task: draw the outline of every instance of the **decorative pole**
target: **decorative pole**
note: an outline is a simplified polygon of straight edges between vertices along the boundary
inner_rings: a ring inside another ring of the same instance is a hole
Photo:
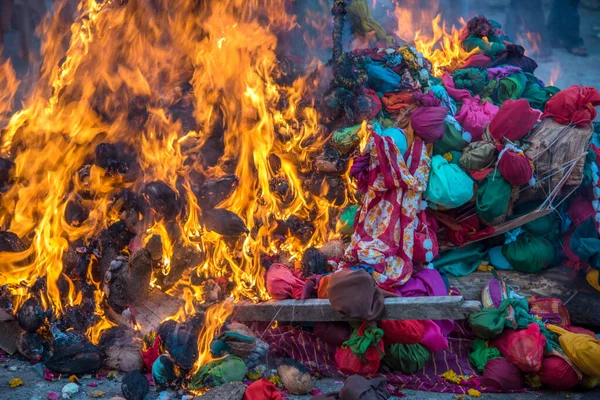
[[[343,33],[345,20],[346,10],[346,0],[334,0],[333,6],[331,11],[334,18],[333,37],[333,56],[332,60],[334,67],[334,71],[337,71],[338,64],[343,56]]]

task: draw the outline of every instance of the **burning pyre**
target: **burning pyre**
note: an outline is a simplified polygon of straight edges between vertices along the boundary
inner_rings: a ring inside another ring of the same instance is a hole
[[[0,213],[0,306],[6,313],[16,313],[23,331],[18,344],[22,354],[60,373],[84,373],[108,365],[125,371],[143,368],[142,357],[114,359],[111,354],[136,354],[162,346],[170,355],[160,356],[166,381],[178,383],[213,359],[210,347],[213,337],[233,311],[233,303],[226,299],[268,300],[263,269],[275,260],[311,270],[327,269],[327,260],[316,248],[337,237],[337,216],[348,204],[357,203],[349,176],[350,152],[366,131],[352,132],[350,146],[330,144],[328,127],[338,117],[316,109],[326,70],[317,58],[293,56],[299,47],[313,49],[322,45],[303,28],[287,0],[187,0],[175,2],[164,0],[80,0],[75,21],[70,27],[62,18],[47,19],[41,27],[43,63],[39,83],[26,95],[22,108],[14,113],[13,100],[19,84],[9,62],[3,63],[0,84],[0,183],[2,187]],[[455,68],[471,54],[460,47],[458,30],[448,32],[438,17],[433,20],[433,36],[404,37],[407,32],[398,30],[398,37],[412,41],[432,75]],[[353,125],[364,120],[369,97],[347,98],[344,110]],[[323,36],[328,19],[305,10],[309,28]],[[336,85],[357,77],[341,69],[336,70]],[[158,322],[143,314],[150,301]],[[142,342],[139,334],[158,330],[157,336]],[[408,26],[400,9],[396,11],[400,27]],[[56,16],[66,7],[66,1],[57,8]]]

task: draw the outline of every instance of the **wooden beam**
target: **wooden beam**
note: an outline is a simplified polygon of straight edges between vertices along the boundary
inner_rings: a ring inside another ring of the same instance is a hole
[[[235,313],[235,320],[242,321],[318,322],[337,321],[348,321],[349,319],[335,311],[331,306],[328,299],[309,299],[307,300],[274,300],[257,304],[248,302],[238,303]],[[466,319],[469,314],[477,312],[481,309],[480,301],[466,301],[460,296],[446,296],[440,297],[386,298],[383,320],[419,320]]]

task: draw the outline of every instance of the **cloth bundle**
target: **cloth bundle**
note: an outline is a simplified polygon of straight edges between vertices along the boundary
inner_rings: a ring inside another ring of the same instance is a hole
[[[451,164],[442,156],[433,156],[432,160],[428,186],[423,196],[429,201],[448,209],[462,206],[470,200],[473,196],[473,182],[469,176],[457,165]]]
[[[600,94],[596,88],[573,85],[568,88],[563,90],[556,94],[546,103],[545,110],[543,117],[550,117],[560,124],[564,125],[571,124],[582,127],[589,126],[596,117],[597,113],[595,107],[600,106]]]
[[[507,144],[504,149],[500,153],[498,159],[498,169],[506,181],[507,181],[513,186],[520,186],[528,183],[532,185],[535,184],[535,179],[533,179],[533,166],[531,160],[525,155],[523,151],[511,144]]]
[[[555,249],[551,242],[544,238],[528,235],[521,235],[511,242],[504,245],[502,251],[503,254],[513,268],[519,272],[534,273],[538,273],[549,267],[555,258]]]
[[[512,187],[497,171],[492,171],[479,186],[477,190],[476,207],[477,214],[487,223],[492,225],[504,221],[510,203]]]

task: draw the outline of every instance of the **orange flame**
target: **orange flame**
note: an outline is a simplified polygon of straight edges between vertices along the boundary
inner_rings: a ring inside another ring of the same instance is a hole
[[[448,31],[445,21],[443,23],[441,13],[433,18],[433,13],[438,7],[428,10],[422,10],[419,17],[409,8],[404,8],[397,5],[394,12],[397,19],[397,26],[396,35],[407,42],[414,43],[415,48],[419,52],[432,63],[432,71],[435,76],[442,76],[446,71],[451,72],[461,67],[464,63],[476,50],[469,52],[464,50],[461,45],[460,34],[460,30],[453,26]],[[423,33],[421,27],[422,21],[428,21],[431,20],[431,35]],[[461,19],[461,23],[464,27],[467,23]]]
[[[311,103],[315,81],[302,76],[284,85],[282,66],[276,54],[278,34],[295,28],[297,20],[285,11],[287,0],[152,1],[81,0],[68,36],[61,18],[49,17],[40,28],[43,62],[40,81],[24,101],[23,109],[10,115],[17,83],[9,63],[3,64],[0,80],[0,118],[8,118],[0,140],[0,154],[15,161],[14,184],[0,199],[0,228],[14,232],[28,244],[26,252],[1,254],[0,261],[0,285],[8,285],[16,296],[39,278],[46,278],[47,292],[41,301],[58,314],[81,301],[81,294],[63,271],[63,255],[73,241],[95,239],[109,225],[123,218],[112,206],[113,195],[124,188],[138,193],[146,183],[161,180],[178,192],[186,204],[173,229],[157,216],[134,220],[140,242],[155,232],[162,237],[164,274],[169,274],[173,255],[178,246],[191,245],[205,253],[202,265],[190,265],[182,281],[192,272],[204,277],[225,277],[235,284],[232,296],[256,301],[267,298],[260,256],[285,251],[298,260],[307,247],[322,244],[331,236],[329,227],[330,209],[339,206],[304,190],[303,174],[311,169],[310,154],[320,149],[325,139],[320,133],[317,112]],[[234,172],[241,185],[219,206],[240,215],[250,232],[237,240],[226,239],[202,226],[202,211],[192,191],[194,175],[213,179]],[[126,153],[136,160],[136,167],[117,175],[93,164],[95,147],[102,143],[121,143]],[[312,221],[316,231],[306,244],[291,236],[283,243],[273,243],[272,234],[278,220],[287,220],[291,215]],[[206,165],[197,150],[210,140],[214,126],[222,126],[224,153],[215,165]],[[96,312],[101,321],[87,332],[94,342],[112,324],[104,317],[102,291],[96,283]],[[89,212],[89,217],[79,224],[70,225],[64,215],[68,202],[78,200]],[[192,297],[201,298],[201,289],[189,285],[179,294],[187,300],[179,319],[192,312]],[[193,107],[193,120],[186,125],[173,110],[179,107]],[[286,182],[289,189],[284,199],[270,187],[274,178]],[[281,165],[276,170],[269,162],[270,155],[277,155]],[[67,290],[59,289],[58,280],[65,281]],[[191,149],[182,145],[190,140],[196,145]]]
[[[210,349],[210,346],[214,337],[218,335],[220,329],[223,325],[228,317],[233,313],[234,307],[232,299],[228,299],[223,302],[210,307],[207,311],[205,317],[204,324],[198,338],[198,349],[199,357],[194,369],[193,373],[195,373],[203,366],[215,360],[212,356]]]
[[[517,42],[521,45],[526,49],[526,53],[534,55],[540,54],[541,44],[541,36],[539,32],[525,32],[524,35],[517,32],[516,38],[517,36]]]
[[[549,85],[554,87],[556,83],[562,72],[560,63],[557,63],[553,65],[553,66],[550,73]]]

